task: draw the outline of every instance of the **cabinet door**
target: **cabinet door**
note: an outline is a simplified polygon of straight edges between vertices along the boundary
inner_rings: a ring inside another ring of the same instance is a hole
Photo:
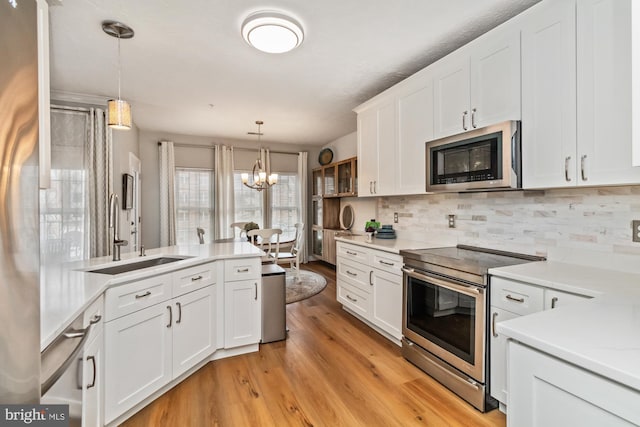
[[[470,124],[472,128],[488,126],[508,120],[517,120],[521,119],[520,104],[521,97],[520,92],[521,85],[520,76],[520,31],[513,31],[496,30],[476,42],[471,50],[470,76],[471,116]]]
[[[574,186],[576,182],[576,55],[575,30],[575,2],[566,0],[539,3],[531,8],[522,19],[522,151],[523,187],[528,188]]]
[[[463,132],[471,128],[469,108],[470,96],[470,78],[469,57],[464,53],[442,59],[439,63],[434,76],[434,137],[438,138]]]
[[[371,108],[358,114],[357,122],[358,134],[358,174],[360,182],[358,196],[374,196],[373,183],[377,179],[378,155],[377,147],[378,143],[378,112],[377,108]]]
[[[397,183],[396,194],[420,194],[426,192],[425,171],[426,154],[425,143],[433,138],[434,133],[433,124],[433,81],[429,78],[425,85],[399,97],[397,107],[398,122],[397,167]]]
[[[104,334],[99,332],[92,340],[84,350],[83,389],[82,425],[87,426],[104,426],[103,417],[104,413],[103,400],[104,393],[103,366],[104,362],[103,357],[103,344]]]
[[[548,427],[578,426],[585,427],[628,427],[640,425],[640,412],[637,405],[640,400],[640,392],[592,373],[586,370],[513,341],[509,341],[509,403],[507,425],[515,427],[543,426]]]
[[[105,324],[105,424],[109,423],[166,384],[172,379],[172,326],[175,321],[175,313],[170,300],[119,318]]]
[[[225,305],[225,348],[229,348],[258,343],[261,338],[261,332],[260,328],[261,320],[260,291],[260,280],[248,280],[242,281],[225,283],[224,295]]]
[[[373,268],[372,278],[373,288],[373,297],[372,322],[398,340],[402,339],[402,276],[378,270]]]
[[[336,265],[336,243],[335,238],[336,230],[323,230],[323,260],[328,263],[332,265]]]
[[[578,173],[577,182],[581,185],[599,185],[636,183],[640,182],[640,168],[632,167],[632,151],[631,64],[631,0],[585,0],[577,3],[577,97]]]
[[[216,286],[210,286],[184,295],[173,300],[175,320],[173,328],[173,378],[176,378],[214,352],[216,345],[216,305],[215,298]]]
[[[560,291],[551,289],[544,289],[544,308],[545,310],[558,308],[559,307],[573,304],[577,302],[583,301],[589,299],[590,297]]]
[[[374,181],[373,186],[373,191],[375,195],[393,195],[395,191],[395,185],[396,139],[396,106],[395,99],[394,99],[379,108],[378,115],[377,177]]]
[[[507,338],[503,335],[497,333],[495,324],[518,317],[520,316],[492,305],[491,309],[489,330],[490,338],[490,395],[506,406],[507,402]]]

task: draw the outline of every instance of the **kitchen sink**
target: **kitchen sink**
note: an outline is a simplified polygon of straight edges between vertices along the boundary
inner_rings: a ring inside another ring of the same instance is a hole
[[[157,266],[175,262],[190,258],[189,256],[171,257],[165,257],[161,257],[149,259],[142,261],[135,262],[92,270],[87,270],[87,272],[94,273],[113,275]]]

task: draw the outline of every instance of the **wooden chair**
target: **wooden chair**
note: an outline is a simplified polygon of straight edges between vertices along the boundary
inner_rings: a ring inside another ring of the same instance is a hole
[[[280,236],[282,233],[282,229],[255,229],[247,232],[248,238],[259,237],[258,241],[253,243],[266,253],[262,258],[262,264],[271,263],[275,263],[278,259],[280,247]]]
[[[247,222],[235,222],[229,225],[233,230],[234,228],[234,237],[236,237],[235,235],[235,231],[236,227],[240,232],[238,236],[239,237],[241,238],[243,234],[246,236],[246,231],[244,230],[244,226],[249,223]]]
[[[278,264],[283,263],[289,263],[291,271],[295,274],[296,280],[299,276],[300,266],[300,252],[302,247],[304,243],[304,223],[295,223],[296,232],[295,237],[293,243],[289,252],[279,252],[277,262]]]

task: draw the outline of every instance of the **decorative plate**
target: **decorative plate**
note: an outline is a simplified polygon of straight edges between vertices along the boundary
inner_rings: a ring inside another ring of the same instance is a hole
[[[319,163],[323,166],[328,164],[332,162],[333,158],[333,153],[331,149],[327,148],[325,148],[320,151],[318,159]]]

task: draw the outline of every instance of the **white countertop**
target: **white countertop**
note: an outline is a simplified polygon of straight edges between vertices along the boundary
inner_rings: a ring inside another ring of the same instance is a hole
[[[546,261],[492,269],[488,272],[494,275],[563,291],[592,296],[592,299],[498,323],[496,327],[499,333],[537,349],[640,391],[640,274],[562,262]]]
[[[455,246],[455,244],[439,241],[419,241],[400,238],[392,239],[381,239],[374,237],[371,242],[366,242],[366,236],[360,235],[347,235],[343,236],[336,236],[335,240],[355,244],[361,246],[383,251],[399,254],[399,251],[405,249],[416,249],[433,248],[451,246]]]
[[[228,243],[215,243],[200,245],[176,246],[153,249],[148,251],[146,257],[140,257],[135,253],[122,254],[122,261],[115,262],[108,256],[70,263],[57,267],[42,268],[41,303],[41,350],[51,343],[79,315],[108,288],[132,281],[220,259],[255,257],[263,254],[258,248],[247,242],[230,242]],[[115,275],[89,273],[84,270],[119,265],[164,256],[176,256],[176,255],[192,257],[176,262]]]

